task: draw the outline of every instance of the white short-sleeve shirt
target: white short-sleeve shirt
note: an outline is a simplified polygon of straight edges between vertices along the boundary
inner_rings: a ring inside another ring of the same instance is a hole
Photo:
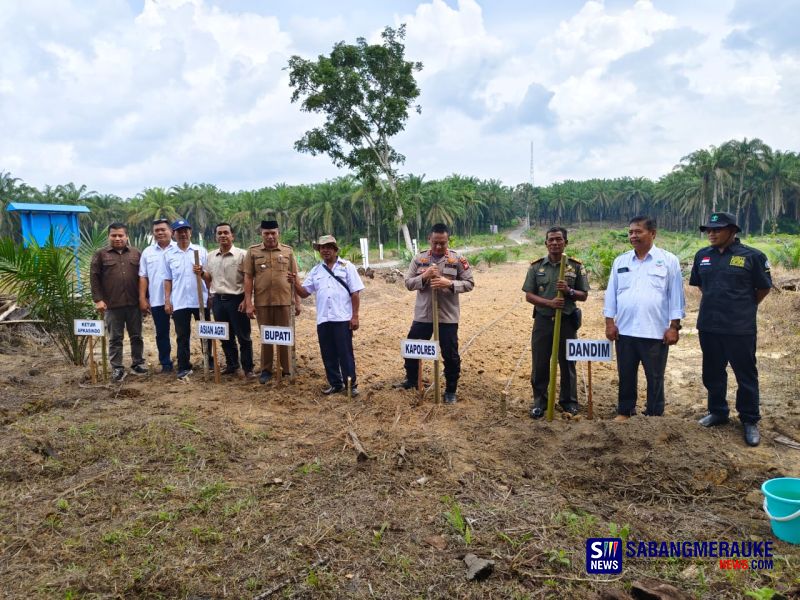
[[[200,264],[205,268],[207,264],[207,252],[203,247],[191,243],[185,251],[181,250],[177,244],[165,252],[164,256],[165,268],[165,280],[172,280],[171,302],[174,310],[189,308],[198,308],[197,283],[196,276],[193,271],[194,263],[194,249],[199,251]],[[203,306],[207,305],[208,291],[205,282],[202,281]]]
[[[164,255],[168,249],[176,245],[176,243],[173,239],[164,249],[156,242],[144,249],[140,258],[139,276],[148,279],[148,292],[150,305],[156,307],[163,306],[165,302],[164,295],[164,288],[165,270]]]
[[[307,292],[316,294],[317,324],[334,321],[349,321],[352,317],[352,302],[350,294],[361,291],[365,287],[354,265],[349,261],[339,258],[331,270],[338,277],[346,283],[349,289],[350,293],[324,268],[324,263],[320,263],[313,267],[304,280],[302,285]]]

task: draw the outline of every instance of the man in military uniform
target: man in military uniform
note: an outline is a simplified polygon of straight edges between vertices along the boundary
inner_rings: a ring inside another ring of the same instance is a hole
[[[532,365],[531,382],[533,390],[533,402],[530,412],[531,418],[538,419],[544,415],[547,404],[547,395],[554,328],[555,309],[562,308],[559,351],[558,356],[561,374],[560,385],[560,404],[563,410],[571,415],[578,414],[577,385],[575,362],[566,360],[566,340],[576,338],[580,322],[580,312],[575,301],[584,301],[588,298],[589,284],[582,263],[576,259],[567,256],[564,279],[558,278],[562,256],[568,243],[567,230],[562,227],[552,227],[546,233],[545,243],[548,255],[531,263],[522,289],[525,293],[526,301],[534,305],[534,324],[531,341],[532,351]],[[558,291],[562,292],[562,298],[555,297]]]
[[[448,248],[449,238],[449,228],[444,224],[434,224],[428,237],[430,249],[417,255],[411,262],[405,277],[405,283],[408,290],[417,292],[413,321],[407,339],[430,339],[433,332],[432,296],[435,290],[438,295],[439,344],[444,364],[444,374],[446,382],[445,403],[452,404],[457,401],[456,391],[460,372],[460,357],[458,351],[458,323],[460,315],[459,294],[471,291],[474,287],[473,274],[467,259]],[[416,359],[405,359],[406,379],[395,387],[411,389],[416,387],[419,373],[420,361]]]
[[[260,228],[262,243],[250,246],[242,265],[244,276],[244,289],[247,315],[251,318],[256,318],[259,325],[290,326],[292,305],[292,286],[287,277],[288,272],[297,273],[297,265],[292,247],[279,243],[280,235],[277,221],[273,220],[261,221]],[[269,344],[261,344],[261,373],[259,378],[260,384],[266,384],[273,376],[273,346]],[[283,374],[290,375],[289,346],[280,346],[278,354]],[[295,315],[300,315],[300,297],[295,297]]]
[[[726,400],[727,382],[726,368],[729,363],[737,380],[736,408],[743,426],[745,442],[752,447],[761,443],[757,424],[760,419],[758,373],[756,364],[757,306],[768,294],[772,285],[769,263],[765,255],[759,250],[743,245],[735,234],[740,231],[734,215],[727,213],[712,213],[706,225],[700,226],[700,230],[707,233],[709,245],[695,253],[689,284],[698,287],[702,294],[697,324],[702,355],[702,379],[708,393],[708,415],[698,421],[704,428],[728,423],[729,408]]]

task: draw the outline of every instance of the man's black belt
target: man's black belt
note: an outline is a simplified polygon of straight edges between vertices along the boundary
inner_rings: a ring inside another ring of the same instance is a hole
[[[221,301],[236,300],[240,300],[244,298],[244,293],[240,294],[214,294],[215,299],[219,299]]]

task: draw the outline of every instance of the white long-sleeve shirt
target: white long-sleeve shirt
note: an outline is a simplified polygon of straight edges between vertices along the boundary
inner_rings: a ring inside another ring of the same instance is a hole
[[[605,296],[603,313],[605,317],[614,319],[620,335],[653,339],[661,339],[671,320],[682,319],[685,315],[685,300],[681,270],[677,257],[671,253],[653,246],[643,260],[637,258],[634,249],[619,256],[614,260]]]

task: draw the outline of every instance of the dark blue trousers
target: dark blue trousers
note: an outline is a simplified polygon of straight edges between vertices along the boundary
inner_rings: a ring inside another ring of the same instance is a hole
[[[729,363],[737,380],[736,407],[741,422],[755,424],[760,420],[758,374],[756,360],[756,335],[730,335],[705,332],[699,331],[699,338],[702,354],[702,381],[708,392],[708,409],[710,413],[728,417],[729,409],[726,397],[727,389],[727,373],[726,368]]]
[[[158,351],[159,362],[164,370],[169,371],[173,369],[173,363],[171,357],[170,328],[170,317],[166,313],[163,306],[151,306],[151,312],[155,327],[156,333],[156,343]]]
[[[349,321],[329,321],[317,325],[317,329],[319,344],[328,382],[331,386],[338,387],[346,385],[347,377],[351,377],[351,384],[354,388],[357,384],[356,377],[356,371],[352,340],[352,332]]]

